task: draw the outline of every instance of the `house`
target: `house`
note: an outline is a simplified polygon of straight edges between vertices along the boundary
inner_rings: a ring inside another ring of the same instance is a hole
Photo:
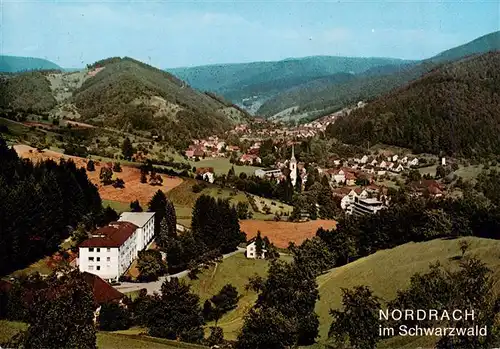
[[[431,179],[429,180],[424,180],[414,181],[409,184],[409,188],[417,195],[422,195],[429,196],[435,198],[440,197],[444,195],[444,186],[435,180]]]
[[[406,156],[402,158],[399,160],[400,163],[405,164],[408,162],[408,157]]]
[[[368,162],[368,157],[369,156],[365,155],[358,161],[363,164],[364,164]]]
[[[334,189],[333,194],[342,198],[341,199],[340,205],[343,210],[348,210],[350,205],[355,201],[355,198],[359,197],[363,198],[367,198],[369,195],[367,191],[361,188],[354,188],[344,187],[342,188]]]
[[[246,257],[250,259],[257,259],[259,258],[257,254],[256,247],[255,238],[254,238],[250,240],[246,247]],[[260,259],[265,259],[265,252],[268,252],[264,249],[264,245],[261,254]]]
[[[96,321],[99,313],[100,308],[103,304],[112,303],[121,303],[125,296],[124,295],[98,276],[94,274],[83,272],[82,277],[85,283],[89,285],[93,295],[94,301],[94,321]],[[42,291],[44,295],[50,299],[59,296],[64,289],[59,289],[57,293],[50,289],[45,289],[46,285],[42,280],[42,282],[23,284],[22,297],[22,302],[26,304],[26,308],[33,302],[36,291]],[[4,292],[8,294],[13,287],[12,281],[0,280],[0,291]]]
[[[261,158],[254,154],[244,154],[240,157],[239,161],[243,163],[251,165],[256,164],[260,164],[261,162]]]
[[[82,272],[89,272],[98,276],[106,280],[117,280],[129,267],[137,256],[139,251],[143,250],[147,246],[154,236],[154,212],[123,212],[118,222],[110,222],[107,226],[99,228],[92,233],[90,238],[81,243],[79,247],[79,270]]]
[[[345,172],[345,184],[349,186],[352,186],[356,184],[356,175],[354,173],[350,172]]]
[[[398,159],[398,155],[396,154],[397,155],[393,155],[392,158],[392,162],[396,162]]]
[[[108,283],[98,276],[87,272],[83,272],[82,275],[86,283],[90,285],[94,296],[95,301],[100,305],[108,303],[119,303],[123,299],[125,295],[120,292],[113,287]]]
[[[380,168],[386,169],[387,167],[387,163],[386,161],[382,161],[379,165]]]
[[[395,168],[391,169],[393,170],[391,171],[398,172],[398,173],[404,170],[404,168],[402,164],[398,164]]]
[[[393,162],[389,162],[388,164],[387,162],[387,169],[391,170],[393,169],[395,164]]]
[[[418,158],[415,158],[411,160],[408,162],[409,167],[410,166],[416,166],[420,163],[419,162]]]
[[[202,178],[204,180],[210,183],[213,183],[215,179],[214,172],[214,168],[212,167],[202,167],[196,169],[196,175],[200,175]]]
[[[373,159],[370,163],[370,165],[375,166],[377,166],[378,162],[376,159]]]
[[[343,170],[342,169],[338,170],[339,169],[332,169],[334,170],[329,170],[326,172],[330,175],[331,181],[332,182],[334,182],[338,184],[341,184],[345,182],[345,174]]]
[[[374,174],[375,172],[375,170],[373,166],[371,165],[366,165],[362,167],[362,170],[367,173],[370,174]]]

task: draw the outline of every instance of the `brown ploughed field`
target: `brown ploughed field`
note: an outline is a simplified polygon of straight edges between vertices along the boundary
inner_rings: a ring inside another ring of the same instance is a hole
[[[109,166],[109,163],[95,161],[95,171],[87,172],[89,179],[98,187],[101,198],[107,200],[111,200],[126,203],[137,200],[145,207],[154,194],[159,189],[166,192],[182,183],[182,179],[177,177],[172,177],[162,174],[163,184],[158,186],[152,186],[146,183],[144,184],[140,182],[140,169],[121,164],[122,172],[113,173],[113,178],[117,177],[123,179],[125,183],[125,188],[121,189],[115,188],[111,185],[103,186],[100,181],[99,176],[100,170],[102,166]],[[14,148],[20,157],[32,159],[34,162],[42,160],[51,159],[58,162],[60,158],[72,159],[78,167],[85,167],[88,160],[80,157],[70,156],[48,150],[39,153],[36,149],[26,145],[15,145]]]
[[[317,230],[321,227],[325,229],[332,229],[336,227],[336,221],[332,220],[313,220],[305,222],[300,222],[296,223],[292,222],[283,222],[255,220],[241,220],[240,223],[241,230],[247,234],[247,240],[257,235],[257,231],[260,231],[262,236],[267,236],[271,242],[275,244],[276,247],[283,248],[287,248],[290,241],[298,245],[307,239],[315,236]]]

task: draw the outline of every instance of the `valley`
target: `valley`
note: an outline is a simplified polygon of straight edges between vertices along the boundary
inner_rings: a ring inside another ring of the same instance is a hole
[[[0,60],[0,348],[314,349],[489,348],[500,347],[500,254],[500,33],[491,3],[466,4],[362,3],[293,3],[231,4],[175,2],[155,3],[33,3],[5,4],[5,27],[10,30]],[[475,310],[476,318],[382,319],[379,312],[390,309],[451,311],[455,309]],[[486,336],[400,336],[389,331],[400,326],[429,328],[485,328]],[[35,27],[31,12],[42,13],[47,24]],[[12,18],[23,25],[15,32]],[[45,34],[43,43],[34,33]]]

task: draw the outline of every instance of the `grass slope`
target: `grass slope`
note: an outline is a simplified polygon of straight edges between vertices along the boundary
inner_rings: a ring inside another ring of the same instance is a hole
[[[200,276],[198,280],[193,280],[189,281],[194,292],[199,295],[202,303],[220,291],[223,286],[229,283],[236,287],[242,297],[239,301],[236,309],[226,314],[219,320],[218,325],[223,328],[225,339],[236,339],[239,330],[243,323],[243,317],[257,299],[257,295],[252,291],[245,291],[244,287],[248,283],[248,279],[256,274],[265,277],[269,264],[267,260],[259,260],[247,259],[243,253],[239,253],[224,260],[216,266],[204,271]],[[281,256],[285,260],[291,260],[290,256]],[[214,323],[210,323],[206,327],[214,326]]]
[[[171,200],[175,207],[178,223],[186,226],[190,226],[191,222],[192,209],[199,196],[204,195],[209,195],[216,198],[229,199],[231,203],[235,205],[239,202],[249,202],[247,197],[243,191],[237,191],[227,188],[222,189],[217,186],[208,184],[207,187],[197,194],[192,191],[192,186],[198,182],[192,179],[185,179],[181,184],[166,193],[167,197]],[[254,196],[258,207],[262,207],[266,205],[271,208],[271,214],[266,214],[254,211],[249,203],[249,208],[253,213],[254,219],[263,220],[272,220],[276,212],[281,211],[291,213],[292,207],[283,203],[265,198]],[[120,209],[117,203],[105,201],[104,205],[109,204],[116,209]]]
[[[360,285],[370,286],[376,295],[385,301],[394,299],[398,290],[408,287],[411,276],[418,272],[427,272],[430,263],[434,263],[438,261],[444,266],[451,269],[457,268],[459,262],[452,258],[460,255],[459,243],[461,239],[439,240],[420,243],[410,243],[388,250],[380,251],[374,254],[333,270],[318,278],[320,298],[316,306],[316,311],[320,318],[320,333],[322,341],[326,338],[331,321],[329,313],[330,308],[341,308],[341,288],[350,288]],[[472,243],[466,255],[477,256],[486,263],[494,272],[495,279],[500,277],[500,255],[498,251],[500,247],[500,241],[469,237],[464,239]],[[380,348],[399,348],[407,345],[414,348],[418,347],[417,342],[403,344],[404,339],[393,338],[381,344]],[[416,339],[424,342],[429,339]]]
[[[138,335],[139,334],[129,334],[109,332],[97,332],[97,347],[100,349],[121,349],[125,348],[130,349],[202,349],[207,347],[198,345],[151,337]],[[6,341],[7,341],[19,332],[27,329],[26,323],[0,320],[0,343]],[[125,333],[128,331],[120,331]]]
[[[406,288],[412,275],[418,272],[427,272],[429,265],[438,261],[447,268],[457,268],[459,262],[452,258],[460,255],[459,243],[460,239],[446,240],[439,240],[420,243],[410,243],[388,250],[381,251],[341,267],[333,269],[318,278],[318,285],[321,297],[316,306],[316,311],[320,318],[320,335],[319,344],[313,348],[321,348],[323,343],[326,339],[331,320],[329,313],[330,308],[341,308],[341,288],[350,288],[360,285],[366,285],[372,288],[375,294],[385,301],[393,300],[398,290]],[[253,292],[246,293],[243,288],[249,276],[255,273],[265,276],[267,269],[267,261],[260,261],[248,260],[242,255],[236,255],[223,261],[216,269],[212,268],[206,271],[200,276],[200,280],[191,281],[193,290],[199,294],[203,300],[209,298],[227,283],[233,284],[243,295],[237,309],[227,314],[217,324],[222,327],[227,338],[235,339],[243,323],[243,317],[246,312],[254,303],[256,296]],[[485,262],[494,272],[495,278],[500,278],[500,241],[470,237],[462,239],[468,240],[471,245],[466,255],[476,255]],[[379,347],[386,349],[425,347],[433,346],[433,338],[392,338],[381,343]]]

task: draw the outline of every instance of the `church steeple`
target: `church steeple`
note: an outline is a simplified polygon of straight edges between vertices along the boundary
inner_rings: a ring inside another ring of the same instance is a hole
[[[291,181],[294,188],[297,180],[297,162],[294,153],[294,146],[292,143],[292,155],[289,163],[290,175]]]

